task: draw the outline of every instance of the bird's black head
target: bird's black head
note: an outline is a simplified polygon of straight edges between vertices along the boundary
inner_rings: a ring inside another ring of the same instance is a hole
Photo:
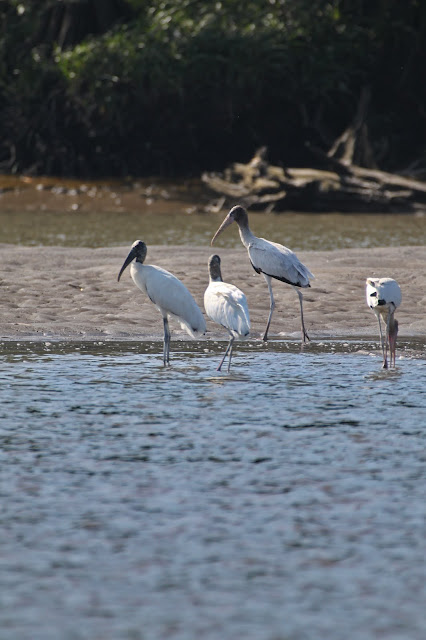
[[[208,261],[208,265],[210,280],[215,281],[222,281],[221,270],[221,258],[215,254],[210,257]]]
[[[238,205],[232,208],[229,212],[227,216],[219,228],[216,232],[212,239],[211,244],[212,245],[219,234],[227,227],[235,221],[241,227],[248,227],[248,216],[246,210],[242,206]]]
[[[138,240],[133,243],[131,251],[133,251],[137,262],[143,263],[145,260],[147,253],[147,248],[146,244],[142,241]]]
[[[120,279],[122,274],[125,269],[134,259],[138,262],[142,264],[146,258],[147,252],[147,246],[142,240],[138,240],[134,242],[128,255],[122,266],[118,276],[118,282]]]
[[[237,222],[237,224],[246,224],[248,220],[248,216],[246,210],[240,205],[235,205],[230,211],[228,215],[229,218],[232,218],[233,221]]]

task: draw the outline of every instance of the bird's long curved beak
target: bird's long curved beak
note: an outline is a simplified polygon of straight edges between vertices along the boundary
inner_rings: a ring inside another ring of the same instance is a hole
[[[135,259],[136,255],[136,251],[134,247],[133,247],[125,260],[118,275],[118,281],[120,281],[121,276],[123,272],[130,263]]]
[[[229,213],[218,229],[214,235],[211,241],[211,245],[213,245],[215,240],[220,233],[227,227],[234,222],[234,220]]]

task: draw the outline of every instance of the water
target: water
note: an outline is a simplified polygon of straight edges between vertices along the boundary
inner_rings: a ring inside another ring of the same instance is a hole
[[[123,212],[111,211],[105,203],[105,209],[84,209],[74,212],[60,210],[56,211],[0,210],[0,242],[12,244],[52,246],[79,246],[96,247],[129,245],[137,238],[143,239],[148,244],[209,245],[212,237],[227,213],[187,213],[189,204],[166,201],[157,203],[155,207],[147,207]],[[339,248],[426,245],[426,225],[424,217],[419,214],[373,214],[263,213],[250,212],[250,224],[254,233],[290,247],[294,250],[331,250]],[[221,236],[220,245],[228,247],[242,247],[237,228]]]
[[[283,341],[238,343],[230,375],[215,372],[225,343],[172,341],[171,368],[161,367],[161,343],[3,343],[1,355],[0,415],[1,461],[1,638],[41,640],[125,639],[222,640],[277,640],[360,639],[422,640],[426,637],[425,504],[426,456],[426,372],[423,341],[400,341],[396,369],[383,372],[376,342],[354,341],[309,344],[302,354],[297,343]]]

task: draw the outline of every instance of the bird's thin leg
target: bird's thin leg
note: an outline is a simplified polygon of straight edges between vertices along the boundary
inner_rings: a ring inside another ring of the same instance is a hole
[[[396,354],[396,345],[392,344],[389,338],[389,342],[390,360],[390,368],[394,367],[396,366],[395,362]]]
[[[302,343],[306,343],[306,341],[310,341],[310,339],[305,328],[304,322],[303,309],[303,296],[301,292],[298,288],[294,287],[293,287],[297,293],[299,298],[300,307],[301,319],[301,327],[302,339]]]
[[[231,337],[230,344],[229,356],[228,361],[228,373],[229,373],[231,365],[231,362],[233,350],[234,337]]]
[[[389,336],[390,328],[391,313],[389,309],[386,325],[386,333],[385,354],[385,360],[387,363],[388,346],[389,344],[390,358],[390,367],[392,367],[392,352],[390,348]]]
[[[389,337],[390,358],[390,365],[392,368],[392,359],[393,361],[393,366],[395,369],[396,363],[396,346],[397,334],[393,332],[392,339]]]
[[[397,366],[396,365],[396,346],[398,331],[398,322],[394,320],[394,316],[395,308],[391,307],[391,311],[389,321],[389,346],[390,352],[391,368],[392,366],[392,358],[393,360],[393,367]],[[390,334],[391,326],[392,322],[392,337]]]
[[[224,355],[218,367],[217,366],[217,371],[220,371],[223,364],[229,351],[232,350],[232,344],[234,340],[234,338],[232,335],[231,337]],[[229,372],[229,368],[228,366],[228,370]]]
[[[269,329],[275,304],[270,277],[263,273],[262,275],[263,275],[267,283],[269,291],[270,299],[270,310],[266,328],[263,338],[263,341],[267,341]]]
[[[164,333],[164,341],[163,358],[164,366],[168,365],[169,363],[170,341],[170,331],[167,317],[163,317]]]
[[[378,314],[377,317],[378,318],[379,328],[381,343],[383,358],[383,368],[387,369],[387,357],[385,356],[384,341],[382,329],[381,325],[381,321],[380,314]]]

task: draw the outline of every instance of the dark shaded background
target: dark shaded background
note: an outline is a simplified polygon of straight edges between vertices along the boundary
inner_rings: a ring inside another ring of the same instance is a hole
[[[178,176],[197,175],[204,170],[220,169],[234,160],[247,161],[259,145],[267,145],[271,162],[290,166],[319,165],[311,147],[327,150],[353,119],[362,90],[368,88],[371,96],[366,113],[364,133],[369,151],[353,159],[359,163],[423,177],[425,165],[426,86],[425,77],[426,29],[426,4],[418,0],[399,1],[369,0],[287,0],[243,2],[232,0],[218,4],[200,0],[176,0],[168,2],[133,0],[3,0],[0,4],[0,172],[85,177],[144,175]]]

